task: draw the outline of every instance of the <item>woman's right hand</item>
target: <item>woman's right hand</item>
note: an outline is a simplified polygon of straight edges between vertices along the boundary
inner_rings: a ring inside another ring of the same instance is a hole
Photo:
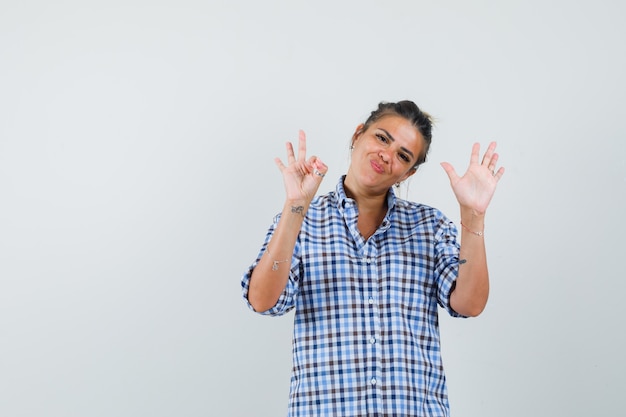
[[[285,187],[287,200],[292,201],[299,201],[308,205],[314,197],[324,177],[329,168],[316,156],[311,156],[307,161],[306,156],[306,137],[304,132],[300,129],[299,134],[298,154],[296,159],[291,141],[286,143],[287,157],[287,166],[282,162],[280,158],[275,158],[275,162],[282,174]]]

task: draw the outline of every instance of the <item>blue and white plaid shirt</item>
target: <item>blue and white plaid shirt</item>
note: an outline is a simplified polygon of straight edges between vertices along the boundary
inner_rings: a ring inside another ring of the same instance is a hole
[[[335,191],[315,198],[307,212],[294,251],[288,285],[274,307],[262,314],[275,316],[284,314],[295,307],[293,343],[293,367],[290,392],[289,417],[335,416],[449,416],[449,409],[440,349],[438,322],[438,304],[454,316],[460,316],[449,306],[449,296],[458,273],[459,245],[456,240],[457,230],[452,222],[436,209],[396,198],[391,189],[388,195],[388,212],[378,230],[366,241],[357,228],[357,209],[355,201],[345,196],[342,177]],[[242,279],[243,293],[246,300],[251,272],[261,258],[278,222],[278,215],[269,230],[258,257]]]

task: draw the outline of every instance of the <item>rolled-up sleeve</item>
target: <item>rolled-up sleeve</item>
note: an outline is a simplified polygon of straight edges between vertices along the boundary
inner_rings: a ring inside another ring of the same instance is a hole
[[[248,299],[250,280],[252,272],[259,262],[264,253],[278,223],[280,215],[277,215],[267,233],[265,240],[259,253],[256,259],[243,276],[241,282],[243,298],[248,307],[253,311],[263,315],[272,316],[280,316],[285,314],[294,308],[297,296],[299,292],[299,281],[301,266],[300,258],[298,254],[300,250],[300,244],[297,242],[292,256],[288,281],[286,286],[276,303],[273,307],[265,311],[258,312],[253,308]]]
[[[458,231],[453,222],[444,217],[440,220],[438,229],[435,236],[436,242],[435,248],[436,260],[436,269],[437,283],[438,287],[437,298],[438,304],[449,313],[452,317],[466,317],[453,310],[450,304],[450,296],[458,276],[459,266],[459,254],[460,246],[457,240]]]

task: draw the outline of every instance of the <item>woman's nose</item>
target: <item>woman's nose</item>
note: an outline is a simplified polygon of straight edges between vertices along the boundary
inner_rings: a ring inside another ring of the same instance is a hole
[[[384,151],[380,151],[379,154],[380,157],[383,162],[388,163],[389,161],[389,155]]]

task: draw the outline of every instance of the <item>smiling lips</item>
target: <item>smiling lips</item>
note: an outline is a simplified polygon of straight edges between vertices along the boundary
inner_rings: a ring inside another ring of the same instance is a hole
[[[384,167],[376,161],[375,160],[371,160],[371,165],[375,172],[382,174],[385,172]]]

